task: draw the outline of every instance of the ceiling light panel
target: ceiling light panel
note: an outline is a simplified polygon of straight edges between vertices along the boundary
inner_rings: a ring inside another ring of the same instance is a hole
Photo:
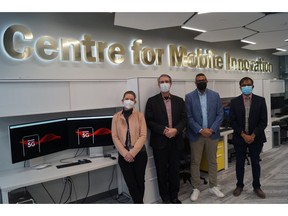
[[[114,21],[114,25],[131,28],[143,30],[149,30],[170,27],[181,26],[185,21],[191,17],[194,13],[168,13],[162,12],[156,13],[144,13],[146,12],[138,13],[134,13],[124,12],[126,13],[117,12],[115,15]]]
[[[194,38],[195,40],[199,40],[209,42],[218,42],[235,40],[239,40],[249,36],[256,33],[254,31],[243,28],[235,28],[233,29],[227,29],[223,30],[211,31],[206,32],[199,35]]]
[[[288,13],[278,13],[276,14],[269,14],[266,16],[246,26],[247,28],[255,30],[261,32],[275,31],[284,30],[288,30]]]
[[[235,28],[244,26],[266,15],[263,13],[239,13],[235,12],[237,13],[211,13],[197,14],[190,19],[184,26],[192,28],[201,29],[208,31],[224,29],[231,28]]]

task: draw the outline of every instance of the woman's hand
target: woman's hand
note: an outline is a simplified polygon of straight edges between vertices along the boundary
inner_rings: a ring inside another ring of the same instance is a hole
[[[128,153],[124,158],[125,161],[129,163],[132,162],[134,162],[134,158],[128,151]]]

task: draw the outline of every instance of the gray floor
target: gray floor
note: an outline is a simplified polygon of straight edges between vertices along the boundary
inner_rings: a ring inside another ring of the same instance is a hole
[[[288,198],[288,144],[284,144],[270,150],[261,154],[261,164],[262,170],[261,179],[262,189],[266,194],[266,199],[260,199],[254,194],[252,186],[252,177],[251,166],[246,165],[245,178],[245,185],[244,190],[239,197],[234,197],[232,193],[235,188],[236,181],[235,172],[235,159],[229,164],[229,168],[218,172],[218,183],[226,197],[222,198],[218,198],[208,192],[208,184],[202,184],[200,189],[201,193],[199,199],[195,202],[190,201],[190,195],[192,191],[192,188],[189,182],[184,183],[182,180],[179,194],[179,198],[183,204],[255,204],[288,204]],[[132,202],[125,197],[120,197],[120,202],[114,199],[110,198],[99,201],[96,203],[130,203]],[[205,176],[208,181],[208,177],[206,173],[202,173],[204,178]],[[157,203],[161,203],[160,199]]]
[[[232,203],[237,204],[279,204],[288,203],[288,144],[284,144],[277,148],[274,148],[261,154],[261,181],[262,189],[266,194],[266,199],[259,198],[254,194],[252,186],[252,173],[250,164],[245,166],[245,186],[242,194],[238,197],[234,197],[232,193],[236,186],[235,164],[235,160],[229,163],[229,169],[218,172],[218,184],[225,196],[224,198],[218,198],[208,192],[208,185],[202,184],[200,197],[197,201],[193,203],[216,204],[224,203],[228,204]],[[191,185],[187,183],[181,185],[179,196],[179,199],[184,203],[192,203],[190,199],[190,195],[192,191]]]

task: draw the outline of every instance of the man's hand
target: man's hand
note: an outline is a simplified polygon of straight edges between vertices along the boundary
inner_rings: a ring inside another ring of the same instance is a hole
[[[200,133],[203,137],[210,137],[212,135],[213,131],[212,129],[208,128],[203,128]]]
[[[168,138],[172,138],[176,136],[178,131],[177,130],[176,128],[170,128],[166,127],[164,131],[164,135]]]
[[[250,144],[254,142],[255,134],[254,133],[250,135],[248,135],[243,132],[242,131],[241,135],[244,140],[247,144]]]

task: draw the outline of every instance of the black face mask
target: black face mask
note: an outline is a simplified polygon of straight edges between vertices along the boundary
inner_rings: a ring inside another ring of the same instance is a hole
[[[207,85],[207,83],[205,82],[200,82],[195,85],[197,85],[197,89],[200,91],[202,91],[206,89]]]

